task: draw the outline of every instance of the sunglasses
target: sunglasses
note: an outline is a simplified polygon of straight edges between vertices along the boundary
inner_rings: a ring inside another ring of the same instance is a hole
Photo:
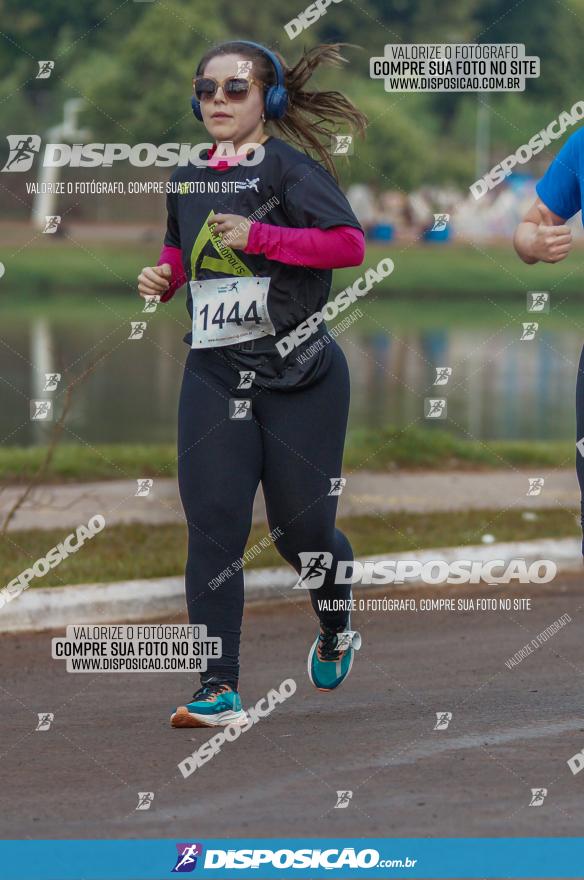
[[[232,76],[220,81],[208,76],[197,76],[194,81],[194,89],[196,98],[199,102],[211,100],[215,95],[220,86],[227,101],[242,102],[248,97],[252,84],[263,85],[259,81],[252,78],[247,78]]]

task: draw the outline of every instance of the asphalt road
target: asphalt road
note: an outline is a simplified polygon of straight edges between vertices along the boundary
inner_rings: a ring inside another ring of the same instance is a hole
[[[325,695],[312,688],[305,673],[306,655],[316,630],[311,610],[304,599],[246,609],[241,690],[245,705],[253,704],[287,677],[297,681],[296,693],[186,780],[177,770],[177,763],[215,733],[208,730],[172,730],[168,723],[169,710],[193,691],[187,674],[67,674],[63,662],[50,659],[50,633],[4,637],[0,643],[0,838],[79,838],[204,837],[469,836],[579,836],[582,832],[584,774],[572,775],[566,760],[584,748],[582,625],[584,604],[582,577],[572,577],[541,587],[398,593],[399,598],[457,597],[532,597],[532,611],[358,611],[352,619],[364,640],[350,677],[337,693]],[[504,662],[566,612],[572,620],[511,670]],[[36,731],[37,712],[55,714],[49,731]],[[155,792],[150,809],[137,811],[138,792]],[[530,807],[531,788],[549,790],[541,807]],[[434,731],[437,711],[453,713],[447,729]],[[338,790],[354,792],[347,808],[335,808]]]

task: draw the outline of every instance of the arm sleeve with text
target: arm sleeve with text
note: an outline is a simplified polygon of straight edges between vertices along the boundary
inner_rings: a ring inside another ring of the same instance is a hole
[[[349,226],[362,229],[351,208],[350,204],[330,173],[318,163],[301,163],[293,167],[285,176],[282,185],[282,205],[291,225],[297,227],[314,227],[322,229],[328,229],[335,226]]]
[[[582,173],[581,162],[581,155],[584,132],[583,128],[569,137],[551,163],[543,177],[536,186],[537,195],[549,210],[566,220],[570,218],[581,209],[581,177]]]

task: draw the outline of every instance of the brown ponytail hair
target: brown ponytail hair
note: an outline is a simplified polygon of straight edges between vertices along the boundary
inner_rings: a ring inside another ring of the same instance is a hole
[[[284,73],[284,83],[288,93],[288,108],[284,117],[278,120],[269,120],[268,124],[275,127],[285,138],[306,152],[313,151],[334,177],[338,181],[335,165],[331,159],[329,146],[331,135],[339,131],[340,124],[348,125],[363,137],[369,120],[342,92],[307,90],[304,87],[318,66],[322,64],[339,67],[348,60],[341,55],[341,48],[353,44],[336,43],[319,45],[304,52],[294,67],[289,68],[281,54],[271,50],[281,63]],[[244,42],[230,41],[212,48],[201,60],[197,68],[196,75],[203,74],[207,63],[217,55],[237,54],[253,62],[254,74],[267,86],[275,84],[276,76],[272,63],[261,51]],[[323,138],[327,139],[328,144],[323,143]]]

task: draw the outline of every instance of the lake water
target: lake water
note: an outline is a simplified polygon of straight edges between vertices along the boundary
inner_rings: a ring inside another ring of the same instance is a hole
[[[551,321],[542,316],[538,333],[533,341],[520,341],[521,323],[527,318],[520,308],[503,308],[497,316],[469,303],[441,302],[437,305],[373,303],[365,316],[337,338],[349,361],[352,380],[350,427],[409,426],[428,427],[431,421],[423,416],[425,398],[447,398],[447,419],[432,423],[463,437],[483,439],[572,439],[574,434],[573,400],[577,367],[584,334],[575,316],[568,314]],[[150,316],[131,312],[127,304],[96,296],[102,306],[80,309],[51,304],[12,309],[2,322],[0,346],[0,438],[3,445],[27,445],[45,441],[46,425],[29,420],[30,400],[56,397],[44,391],[46,372],[62,372],[64,381],[78,375],[90,362],[97,361],[96,369],[76,392],[64,436],[65,442],[173,442],[176,435],[176,408],[183,365],[188,349],[181,339],[189,325],[179,302]],[[143,340],[128,340],[129,320],[147,319],[148,326]],[[446,386],[433,386],[437,367],[450,367],[453,371]]]

